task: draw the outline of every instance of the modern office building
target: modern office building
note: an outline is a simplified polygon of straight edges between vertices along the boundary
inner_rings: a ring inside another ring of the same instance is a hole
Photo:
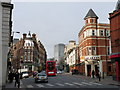
[[[0,87],[3,86],[5,86],[7,81],[7,60],[8,56],[6,55],[8,55],[11,39],[12,25],[11,17],[12,15],[13,4],[11,4],[11,0],[0,0]]]
[[[58,44],[54,46],[54,58],[56,62],[56,66],[57,65],[59,69],[63,69],[64,55],[64,51],[65,45],[63,44]]]

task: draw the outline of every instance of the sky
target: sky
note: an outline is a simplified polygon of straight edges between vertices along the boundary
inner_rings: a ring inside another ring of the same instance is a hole
[[[78,34],[81,29],[85,24],[84,18],[91,7],[93,10],[99,18],[98,22],[101,23],[109,23],[109,13],[114,12],[112,11],[116,9],[115,8],[117,1],[116,2],[111,0],[111,2],[107,1],[105,3],[105,0],[102,2],[96,2],[93,0],[91,2],[87,2],[86,0],[83,2],[75,0],[77,2],[74,2],[71,0],[71,2],[68,1],[64,2],[55,2],[54,0],[50,2],[47,2],[37,1],[36,2],[31,0],[31,2],[25,1],[27,2],[22,2],[14,0],[12,2],[14,5],[13,13],[12,17],[13,23],[13,31],[20,31],[21,34],[17,34],[17,32],[14,37],[17,38],[23,37],[22,36],[23,33],[27,33],[27,35],[30,30],[31,33],[36,33],[37,36],[40,41],[41,41],[45,48],[46,49],[48,58],[50,58],[54,57],[54,45],[61,43],[66,44],[71,40],[75,40],[77,44],[78,42]]]

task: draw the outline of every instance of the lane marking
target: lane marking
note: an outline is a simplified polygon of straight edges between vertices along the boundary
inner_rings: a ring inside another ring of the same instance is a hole
[[[57,83],[56,84],[60,86],[65,86],[63,84]]]
[[[74,82],[73,81],[74,84],[82,86],[87,86],[85,85],[80,83]]]
[[[41,84],[36,84],[36,86],[41,87],[46,87]]]
[[[49,84],[45,84],[49,86],[53,86],[55,85]]]
[[[80,82],[83,84],[89,85],[93,85],[92,84],[84,82]]]
[[[71,86],[73,86],[73,84],[68,83],[64,83]]]
[[[20,85],[23,85],[23,83],[20,79]]]
[[[91,82],[90,83],[98,85],[102,85],[103,84]]]
[[[33,88],[33,86],[31,85],[27,85],[28,88]]]

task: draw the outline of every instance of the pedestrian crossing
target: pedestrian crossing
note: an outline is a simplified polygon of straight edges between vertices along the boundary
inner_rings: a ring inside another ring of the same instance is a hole
[[[68,85],[73,86],[73,84],[67,83],[64,84]]]
[[[82,87],[87,86],[101,86],[103,84],[92,82],[74,82],[68,83],[70,82],[66,82],[62,83],[51,83],[53,84],[47,83],[41,83],[30,85],[25,86],[28,88],[40,88],[53,87],[66,87],[64,86],[68,87],[71,86],[72,88],[73,86],[76,87],[80,86],[78,87],[84,86]]]
[[[45,86],[41,84],[37,84],[36,86],[41,87],[39,88],[45,87]]]
[[[35,86],[29,85],[26,86],[29,88],[33,88]]]
[[[83,86],[87,86],[85,85],[80,83],[72,82],[76,85]]]
[[[62,86],[66,86],[64,84],[56,83],[57,85]]]

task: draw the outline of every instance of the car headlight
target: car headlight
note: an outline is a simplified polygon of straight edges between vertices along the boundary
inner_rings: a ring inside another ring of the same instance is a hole
[[[39,78],[37,75],[36,78]]]
[[[47,76],[44,77],[47,78]]]

